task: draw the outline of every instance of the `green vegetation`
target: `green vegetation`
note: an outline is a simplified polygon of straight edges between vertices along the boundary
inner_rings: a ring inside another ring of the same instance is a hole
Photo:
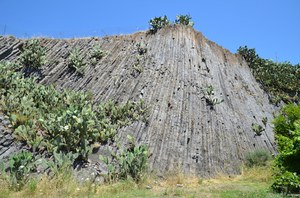
[[[164,15],[164,16],[152,18],[149,22],[150,28],[150,33],[154,34],[160,29],[164,28],[164,27],[172,25],[172,22],[169,20],[168,19],[166,15]],[[189,15],[177,15],[174,24],[178,24],[182,25],[189,26],[193,27],[194,26],[194,22],[190,20],[193,18]]]
[[[148,153],[148,147],[144,144],[137,146],[135,141],[134,138],[128,135],[127,137],[129,142],[128,143],[128,148],[124,149],[121,150],[120,153],[116,154],[112,152],[112,159],[110,162],[108,157],[106,157],[100,156],[100,160],[101,160],[107,165],[108,171],[108,172],[106,176],[106,181],[110,183],[115,182],[121,180],[125,180],[130,179],[127,177],[131,177],[135,182],[140,182],[143,177],[144,171],[145,171],[147,167]]]
[[[79,74],[83,75],[84,73],[85,68],[86,66],[86,62],[85,62],[83,57],[80,53],[80,49],[78,48],[74,48],[70,53],[68,60],[69,62],[69,66],[70,66],[76,70]]]
[[[10,183],[10,187],[15,190],[19,190],[28,182],[29,178],[29,173],[33,171],[34,170],[34,166],[32,153],[26,151],[22,151],[10,157],[9,162],[9,169],[10,177],[8,177],[9,183]]]
[[[146,44],[141,43],[137,43],[139,44],[136,44],[137,50],[139,55],[141,56],[147,53],[147,49],[145,45]]]
[[[28,40],[24,45],[22,53],[19,60],[21,64],[29,68],[32,68],[37,69],[46,64],[47,62],[45,57],[46,53],[46,52],[45,48],[41,46],[40,41],[36,39],[30,39],[32,40]]]
[[[243,56],[246,61],[251,69],[254,76],[257,81],[261,83],[262,87],[269,95],[270,102],[275,103],[273,104],[278,104],[282,101],[286,103],[292,102],[295,103],[300,103],[300,64],[293,65],[288,62],[279,63],[261,58],[256,54],[255,49],[249,49],[245,46],[238,49],[238,53]]]
[[[290,104],[282,108],[280,115],[275,118],[274,122],[275,128],[275,137],[278,147],[279,153],[275,161],[275,165],[278,171],[275,176],[275,181],[272,186],[273,189],[278,192],[291,193],[300,193],[300,105]]]
[[[105,56],[106,53],[97,45],[95,45],[91,50],[89,56],[90,61],[92,65],[96,65],[96,64],[101,58]]]
[[[163,27],[171,25],[171,23],[168,19],[166,15],[162,17],[158,17],[152,18],[149,22],[150,28],[150,32],[152,33],[156,33],[158,30],[163,28]]]
[[[267,125],[268,119],[267,117],[263,117],[262,122],[264,125],[265,127]]]
[[[214,96],[214,87],[211,85],[210,85],[206,87],[204,91],[205,96],[204,97],[206,100],[207,105],[210,106],[211,109],[214,109],[215,106],[225,101],[222,99],[220,99],[212,96]]]
[[[271,180],[272,172],[271,168],[267,166],[265,167],[257,167],[244,169],[241,175],[228,177],[228,175],[218,176],[214,179],[205,179],[194,176],[190,176],[181,174],[170,174],[161,178],[150,176],[141,182],[137,183],[130,179],[126,180],[120,180],[119,182],[111,184],[103,184],[99,185],[88,182],[80,184],[73,177],[64,177],[64,179],[56,178],[50,179],[46,177],[42,177],[38,182],[29,182],[19,192],[11,191],[0,179],[0,197],[6,198],[15,197],[28,197],[32,198],[45,197],[99,197],[107,198],[116,197],[202,197],[229,197],[268,198],[276,198],[282,197],[282,195],[272,193],[269,188]],[[183,187],[177,187],[179,183]]]
[[[261,136],[263,131],[265,130],[262,126],[256,123],[252,123],[252,129],[255,133],[256,136]]]
[[[253,151],[246,154],[245,156],[245,160],[246,160],[245,164],[247,167],[262,166],[266,166],[268,161],[272,160],[271,159],[271,156],[269,152],[263,149],[257,149]]]
[[[177,15],[176,17],[175,24],[179,24],[193,27],[194,26],[194,22],[190,20],[193,18],[189,15]]]
[[[109,139],[113,140],[119,128],[130,124],[134,121],[141,120],[146,121],[146,109],[143,101],[137,102],[127,101],[126,103],[120,104],[110,101],[106,103],[93,104],[92,98],[90,94],[65,90],[61,91],[57,91],[53,86],[46,86],[35,83],[35,78],[24,78],[22,74],[15,71],[15,65],[8,62],[0,62],[0,108],[8,117],[14,130],[13,135],[20,141],[27,145],[29,150],[36,155],[46,153],[51,156],[54,152],[54,164],[47,164],[53,170],[60,169],[65,166],[65,162],[69,161],[68,165],[73,164],[74,160],[81,160],[86,161],[91,149],[91,144],[96,142],[103,143],[107,142]],[[22,179],[22,177],[16,177],[18,179]],[[16,165],[17,169],[20,166]],[[30,168],[25,170],[31,170]]]

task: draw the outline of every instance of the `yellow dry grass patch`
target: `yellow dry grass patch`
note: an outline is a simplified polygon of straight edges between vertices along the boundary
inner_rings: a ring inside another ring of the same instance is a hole
[[[163,177],[148,176],[141,183],[137,184],[131,180],[122,181],[112,184],[95,185],[91,183],[79,184],[71,177],[61,177],[54,179],[50,179],[47,177],[43,177],[35,184],[28,184],[19,192],[15,192],[9,189],[6,183],[1,184],[0,193],[0,197],[31,197],[29,198],[41,197],[45,198],[50,197],[231,197],[232,194],[239,193],[236,195],[247,195],[254,193],[260,194],[260,192],[264,193],[268,190],[272,180],[272,169],[269,167],[257,167],[253,168],[244,168],[241,175],[233,176],[224,175],[220,174],[212,179],[203,179],[193,175],[186,175],[180,172],[176,172],[167,174]]]

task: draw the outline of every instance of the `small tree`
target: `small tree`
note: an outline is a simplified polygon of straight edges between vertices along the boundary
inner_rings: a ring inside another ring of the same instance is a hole
[[[300,105],[289,104],[282,109],[280,115],[274,120],[275,132],[275,137],[278,147],[279,153],[275,161],[275,165],[279,170],[275,177],[275,181],[272,186],[273,189],[278,192],[291,193],[300,193]]]

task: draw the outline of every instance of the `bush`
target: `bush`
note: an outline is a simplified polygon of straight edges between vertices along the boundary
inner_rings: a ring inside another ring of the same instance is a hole
[[[223,101],[224,103],[224,99],[221,99],[214,97],[214,87],[211,85],[210,85],[206,87],[204,91],[204,97],[208,106],[210,106],[210,110],[211,109],[213,110],[215,106],[222,103]]]
[[[115,182],[121,179],[128,179],[128,177],[131,177],[134,181],[138,182],[142,179],[144,171],[146,170],[147,166],[148,156],[149,156],[148,152],[148,148],[149,147],[144,144],[137,146],[135,141],[134,138],[128,135],[127,137],[128,139],[128,145],[129,145],[127,149],[122,149],[119,154],[112,153],[112,158],[111,162],[107,157],[100,156],[100,160],[107,164],[108,171],[106,181],[111,182]]]
[[[245,59],[249,66],[256,80],[261,84],[263,89],[269,94],[269,99],[271,103],[278,104],[282,101],[286,103],[300,103],[300,65],[293,65],[288,62],[284,62],[280,63],[265,59],[260,58],[256,53],[255,49],[250,49],[246,46],[238,48],[238,53]]]
[[[81,56],[79,48],[74,48],[70,53],[68,60],[69,61],[69,65],[77,71],[78,73],[83,74],[84,74],[84,72],[86,64],[84,60],[82,54]]]
[[[158,17],[152,18],[149,22],[150,28],[150,32],[155,33],[160,29],[171,24],[167,17],[168,16],[164,16],[162,17]]]
[[[254,131],[256,136],[261,136],[263,131],[265,131],[265,129],[260,125],[256,123],[252,123],[251,128],[252,126],[253,133]]]
[[[179,24],[193,27],[194,26],[194,22],[190,20],[193,18],[189,15],[177,15],[176,17],[175,24]]]
[[[91,95],[83,92],[68,91],[66,90],[58,91],[52,86],[48,86],[37,84],[34,78],[25,78],[20,72],[16,72],[14,65],[6,62],[0,62],[0,108],[10,119],[14,131],[13,132],[14,137],[25,144],[36,154],[41,154],[51,156],[55,153],[59,153],[54,162],[61,168],[59,157],[73,161],[74,159],[86,161],[91,149],[91,145],[96,142],[101,143],[107,142],[110,138],[113,141],[118,129],[131,123],[138,120],[146,121],[146,108],[143,101],[135,102],[130,101],[120,104],[110,101],[106,103],[97,104],[93,104]]]
[[[23,51],[20,58],[20,63],[25,66],[31,68],[35,68],[35,69],[39,68],[43,65],[47,63],[46,58],[45,59],[46,52],[45,48],[41,46],[40,41],[36,39],[31,39],[33,40],[28,40],[25,44]]]
[[[271,159],[271,156],[269,152],[265,150],[261,149],[257,149],[253,151],[246,154],[245,157],[245,164],[247,167],[262,166],[266,166],[268,161]]]
[[[94,46],[91,50],[89,55],[90,61],[92,65],[96,65],[96,64],[101,58],[105,56],[105,52],[98,46]]]
[[[12,188],[18,191],[19,190],[26,184],[29,178],[29,173],[33,171],[34,169],[33,157],[31,153],[26,151],[22,151],[18,153],[17,153],[10,157],[9,162],[9,174],[10,172],[9,178],[10,184]]]
[[[280,115],[277,116],[274,121],[275,138],[278,148],[279,153],[275,161],[275,165],[279,172],[275,175],[275,181],[272,186],[274,190],[278,192],[293,193],[300,193],[300,130],[300,105],[290,104],[282,108]]]

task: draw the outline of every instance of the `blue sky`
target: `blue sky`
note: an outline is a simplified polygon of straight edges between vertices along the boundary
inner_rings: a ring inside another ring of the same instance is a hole
[[[300,63],[300,0],[193,0],[155,0],[147,1],[129,0],[125,1],[119,0],[108,0],[104,1],[98,0],[17,0],[0,0],[0,35],[13,35],[19,37],[26,37],[41,36],[59,38],[98,36],[117,34],[127,34],[142,30],[147,30],[149,27],[148,22],[151,18],[156,16],[167,15],[170,19],[174,20],[176,15],[181,14],[190,14],[195,22],[195,29],[202,32],[207,38],[230,50],[235,53],[239,46],[248,45],[248,47],[255,48],[259,55],[264,58],[268,58],[277,61],[289,61],[293,63]]]

